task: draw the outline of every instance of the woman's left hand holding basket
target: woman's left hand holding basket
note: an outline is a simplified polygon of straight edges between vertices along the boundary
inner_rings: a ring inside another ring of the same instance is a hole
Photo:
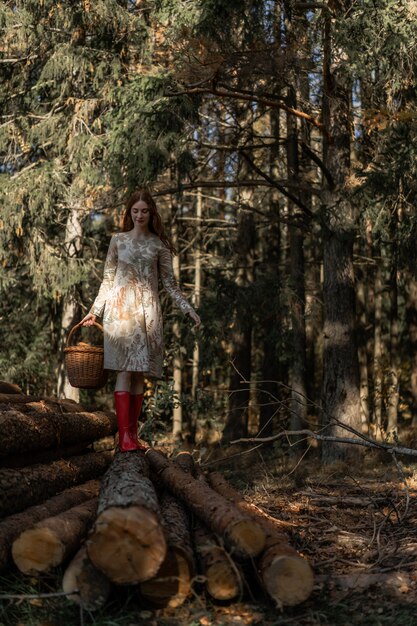
[[[91,326],[96,323],[96,317],[94,314],[90,313],[89,313],[80,321],[81,325],[86,326]]]

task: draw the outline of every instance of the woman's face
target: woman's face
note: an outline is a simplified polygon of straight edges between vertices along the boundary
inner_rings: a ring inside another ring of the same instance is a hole
[[[144,200],[138,200],[131,208],[131,215],[133,222],[134,226],[138,226],[142,228],[147,228],[149,224],[150,218],[150,213],[148,205]]]

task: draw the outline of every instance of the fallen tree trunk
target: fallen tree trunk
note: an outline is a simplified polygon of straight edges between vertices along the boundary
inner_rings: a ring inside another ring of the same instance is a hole
[[[55,407],[59,411],[60,409],[63,413],[72,412],[78,412],[83,411],[83,407],[74,401],[69,399],[59,399],[52,397],[45,397],[24,395],[8,393],[0,393],[0,412],[10,405],[25,404],[33,402],[34,403],[40,403],[46,407],[51,407],[54,411]]]
[[[70,508],[98,496],[100,484],[95,479],[82,485],[70,488],[38,505],[29,508],[22,512],[8,517],[0,522],[0,572],[4,571],[9,565],[11,561],[11,546],[14,540],[25,530],[33,526],[43,519],[57,515]]]
[[[216,536],[196,516],[193,527],[193,537],[199,565],[199,570],[204,579],[207,592],[216,600],[227,601],[234,599],[242,595],[243,591],[243,575],[226,550],[220,544]],[[192,455],[182,452],[176,457],[175,462],[185,471],[195,475],[196,470]],[[207,483],[205,476],[198,470],[198,480]]]
[[[207,475],[207,479],[211,487],[220,494],[237,505],[241,510],[259,519],[265,520],[269,523],[268,528],[272,527],[277,531],[283,533],[289,524],[273,517],[254,504],[246,501],[243,495],[233,488],[223,475],[217,472],[212,472]]]
[[[215,532],[224,537],[235,554],[244,558],[250,558],[260,554],[265,544],[265,534],[259,524],[250,517],[242,513],[237,507],[215,492],[207,485],[195,479],[182,469],[175,463],[170,461],[156,451],[149,449],[146,454],[152,468],[158,475],[167,488],[176,496],[183,500],[190,510]]]
[[[138,583],[155,576],[166,555],[166,544],[156,492],[148,476],[149,469],[147,461],[143,453],[139,451],[117,453],[112,464],[103,479],[98,508],[98,514],[92,533],[87,542],[87,549],[89,557],[95,566],[114,582],[120,584]]]
[[[59,448],[42,451],[30,452],[3,457],[0,457],[0,468],[19,468],[39,464],[47,464],[59,460],[91,452],[93,444],[83,443],[82,444],[74,445],[63,448]]]
[[[194,542],[197,554],[200,572],[204,579],[207,591],[214,599],[222,601],[231,600],[241,595],[243,591],[243,587],[241,574],[238,568],[224,548],[220,546],[212,532],[196,518],[193,532]]]
[[[68,596],[68,599],[77,603],[85,610],[93,611],[102,608],[105,604],[111,591],[111,583],[105,575],[95,568],[88,556],[86,546],[83,545],[72,560],[65,571],[62,583],[63,591],[69,594],[77,591],[77,593]]]
[[[43,464],[17,469],[0,469],[0,518],[8,515],[22,511],[28,507],[41,502],[67,488],[101,476],[110,464],[113,457],[112,452],[102,452],[98,453],[90,453],[54,462],[50,464]]]
[[[209,482],[218,493],[234,501],[239,508],[251,513],[262,527],[266,535],[266,542],[265,549],[257,563],[259,574],[265,589],[278,606],[286,605],[291,606],[296,605],[306,600],[313,591],[314,579],[310,564],[290,546],[288,536],[283,532],[279,522],[256,507],[247,503],[237,491],[218,473],[208,475]]]
[[[76,506],[55,516],[44,519],[31,528],[21,533],[12,545],[12,557],[17,567],[22,573],[31,574],[50,571],[54,567],[61,564],[65,559],[74,554],[85,537],[96,513],[98,498],[93,499]]]
[[[194,555],[191,540],[189,519],[187,512],[182,504],[169,493],[164,493],[161,498],[160,505],[163,521],[163,526],[167,542],[167,553],[155,577],[140,584],[140,594],[148,603],[158,607],[179,607],[191,592],[191,582],[195,572]]]
[[[35,451],[44,451],[54,447],[85,443],[90,443],[99,438],[115,433],[117,429],[116,415],[110,415],[100,412],[95,413],[83,412],[65,412],[61,410],[53,409],[42,402],[30,402],[23,405],[13,406],[0,410],[0,456],[7,456]]]

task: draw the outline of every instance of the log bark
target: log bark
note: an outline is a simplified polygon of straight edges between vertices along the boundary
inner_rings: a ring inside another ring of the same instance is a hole
[[[167,552],[164,560],[155,577],[140,584],[140,595],[149,603],[158,607],[168,607],[175,608],[183,604],[191,590],[191,583],[195,573],[195,567],[194,556],[191,539],[189,517],[184,505],[166,491],[161,497],[160,504],[163,520],[163,526],[167,542]]]
[[[0,381],[0,393],[12,394],[25,395],[21,388],[18,385],[4,381]]]
[[[153,486],[148,476],[149,470],[147,461],[143,453],[139,451],[117,453],[113,462],[103,479],[98,508],[98,515],[92,533],[87,542],[88,555],[95,566],[114,582],[120,584],[139,583],[155,576],[166,555],[166,544],[157,497]]]
[[[20,468],[38,464],[48,464],[58,460],[87,453],[93,451],[92,444],[84,443],[80,444],[76,444],[63,448],[59,448],[19,454],[15,454],[5,457],[0,457],[0,468]]]
[[[220,546],[214,534],[195,516],[193,524],[193,538],[198,560],[199,570],[204,579],[207,592],[215,599],[221,601],[226,601],[231,600],[241,595],[243,590],[242,576],[239,569],[228,554],[224,548]],[[191,454],[185,451],[179,453],[175,459],[175,463],[188,474],[194,476],[196,472],[194,460]],[[202,473],[199,476],[199,480],[207,481]]]
[[[62,582],[63,591],[66,593],[78,592],[67,597],[68,599],[77,603],[84,609],[90,611],[98,610],[104,606],[110,593],[111,587],[111,583],[105,575],[95,568],[88,556],[85,543],[77,553],[68,566],[64,574]]]
[[[92,480],[82,485],[70,488],[38,505],[31,507],[20,513],[6,518],[0,522],[0,572],[5,571],[11,562],[11,546],[14,540],[24,531],[44,519],[50,517],[57,515],[70,508],[98,496],[99,490],[99,481]]]
[[[83,407],[74,401],[69,399],[58,399],[54,397],[49,397],[33,396],[22,394],[17,394],[0,392],[0,411],[4,408],[2,405],[23,405],[29,403],[40,403],[47,407],[49,407],[54,410],[61,411],[65,413],[72,412],[78,412],[83,411]]]
[[[115,415],[100,412],[92,413],[83,411],[65,413],[42,402],[29,402],[21,405],[0,408],[0,456],[5,456],[36,451],[42,451],[59,446],[93,442],[95,440],[117,432],[117,424]]]
[[[193,478],[174,463],[165,458],[159,453],[149,448],[146,455],[153,470],[157,473],[164,484],[174,495],[182,500],[192,512],[196,515],[216,533],[223,536],[235,554],[244,558],[250,558],[259,554],[263,549],[265,542],[265,534],[260,525],[248,516],[243,514],[238,508],[215,492],[207,485]]]
[[[212,472],[206,477],[211,487],[218,493],[227,499],[233,502],[243,511],[250,515],[254,516],[258,519],[266,520],[277,532],[285,533],[285,528],[288,527],[288,523],[277,519],[268,514],[259,507],[252,503],[246,501],[242,494],[235,490],[221,474],[217,472]]]
[[[257,563],[260,578],[267,592],[279,607],[284,605],[293,606],[299,604],[307,599],[313,590],[314,580],[312,571],[308,562],[298,554],[296,550],[290,546],[287,535],[283,532],[281,523],[267,515],[257,507],[246,502],[238,492],[218,473],[214,473],[209,476],[210,484],[222,495],[234,501],[239,508],[254,516],[265,532],[266,536],[266,544],[265,549]]]
[[[0,518],[21,511],[28,507],[39,503],[69,487],[82,483],[88,480],[97,478],[102,475],[109,465],[113,457],[112,452],[102,452],[98,453],[91,453],[54,462],[46,465],[42,464],[18,469],[0,469]]]
[[[25,531],[13,542],[12,549],[13,560],[20,571],[26,574],[31,574],[50,571],[54,567],[61,564],[65,559],[73,555],[86,535],[89,528],[96,514],[98,499],[94,498],[55,516],[47,518],[39,522],[33,527]]]

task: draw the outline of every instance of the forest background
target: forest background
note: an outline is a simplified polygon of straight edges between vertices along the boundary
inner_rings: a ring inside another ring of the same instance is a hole
[[[79,398],[65,378],[63,350],[70,328],[84,316],[98,291],[109,237],[118,227],[125,196],[140,185],[149,184],[178,251],[174,267],[184,291],[202,315],[203,330],[191,334],[189,323],[164,299],[167,354],[165,376],[149,396],[147,410],[154,426],[200,443],[227,442],[247,435],[274,436],[284,430],[323,429],[326,435],[347,436],[345,425],[379,440],[395,440],[416,424],[417,393],[416,150],[417,1],[411,0],[330,0],[326,2],[298,2],[294,0],[77,0],[23,0],[1,2],[0,195],[0,378],[20,385],[26,393]],[[346,456],[348,449],[327,440],[322,447],[323,463]],[[81,393],[81,401],[90,406],[103,406],[110,400],[110,386],[98,393]],[[298,437],[297,452],[307,445]]]

